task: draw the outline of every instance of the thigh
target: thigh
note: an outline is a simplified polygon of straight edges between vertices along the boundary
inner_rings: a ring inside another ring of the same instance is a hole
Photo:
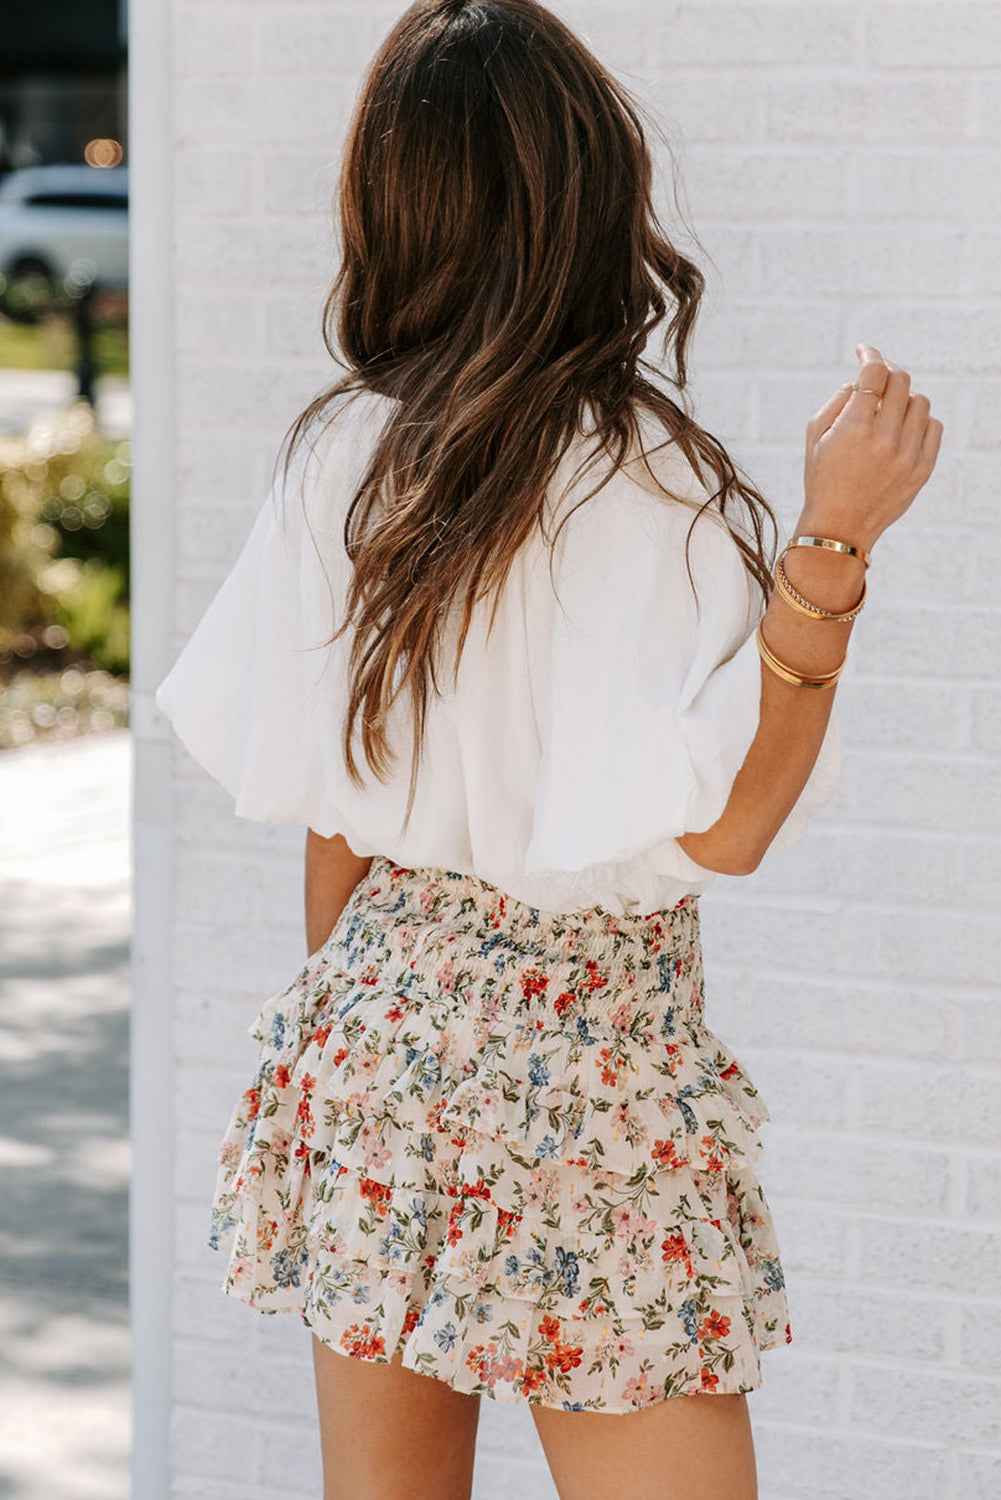
[[[313,1334],[312,1341],[324,1475],[324,1500],[428,1500],[470,1500],[480,1398],[457,1392],[440,1380],[404,1368],[398,1356],[388,1363],[367,1361],[332,1350]]]
[[[617,1500],[625,1493],[633,1500],[757,1500],[756,1464],[746,1394],[701,1394],[671,1397],[636,1412],[617,1414],[565,1411],[533,1405],[532,1414],[560,1500]]]

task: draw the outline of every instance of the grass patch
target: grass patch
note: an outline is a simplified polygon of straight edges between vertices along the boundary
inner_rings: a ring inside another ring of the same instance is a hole
[[[35,324],[17,323],[0,316],[0,367],[35,370],[73,370],[77,357],[76,338],[69,318],[63,315],[52,315]],[[96,329],[94,337],[94,351],[98,374],[128,375],[128,331],[121,327],[107,326]]]

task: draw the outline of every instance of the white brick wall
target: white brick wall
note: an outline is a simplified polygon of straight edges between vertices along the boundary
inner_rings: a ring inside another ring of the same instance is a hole
[[[1001,686],[1001,553],[996,532],[1001,409],[1001,21],[996,5],[882,3],[577,3],[559,6],[665,122],[681,168],[687,214],[716,265],[693,359],[702,415],[792,523],[798,510],[803,426],[814,409],[853,370],[853,345],[862,337],[909,366],[948,424],[937,474],[902,525],[881,542],[839,697],[847,750],[843,785],[806,840],[743,881],[721,879],[704,902],[711,1024],[741,1054],[773,1110],[760,1173],[776,1214],[790,1285],[794,1345],[764,1357],[765,1386],[752,1397],[762,1500],[980,1500],[1001,1493],[1001,922]],[[254,1056],[244,1028],[266,994],[284,982],[302,958],[301,833],[237,822],[225,795],[174,749],[172,823],[164,817],[164,733],[148,696],[243,542],[285,424],[325,376],[317,320],[332,262],[327,223],[336,159],[360,70],[400,6],[367,0],[142,0],[142,27],[155,7],[171,28],[172,261],[174,348],[159,351],[174,411],[176,584],[170,621],[140,594],[135,675],[141,822],[171,832],[170,892],[143,876],[160,857],[140,850],[140,965],[162,909],[173,952],[173,1114],[157,1127],[174,1141],[173,1281],[169,1492],[181,1500],[312,1500],[320,1493],[307,1333],[291,1319],[259,1318],[217,1292],[220,1264],[204,1244],[216,1145]],[[483,1405],[477,1500],[517,1490],[533,1500],[553,1495],[527,1413]],[[140,379],[140,445],[162,441],[149,374]],[[148,558],[156,524],[138,496],[137,551]]]

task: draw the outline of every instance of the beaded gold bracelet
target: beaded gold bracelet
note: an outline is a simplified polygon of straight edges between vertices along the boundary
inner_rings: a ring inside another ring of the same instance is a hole
[[[847,660],[847,654],[839,666],[829,673],[814,675],[804,674],[797,672],[775,657],[764,640],[760,621],[756,631],[756,640],[759,653],[766,664],[775,674],[794,685],[818,688],[833,687],[842,673]]]
[[[867,581],[863,578],[861,595],[855,605],[847,611],[841,612],[828,610],[813,603],[796,590],[788,578],[784,565],[784,558],[787,547],[777,561],[774,575],[777,586],[789,604],[800,613],[811,618],[840,622],[850,622],[860,614],[866,601]]]

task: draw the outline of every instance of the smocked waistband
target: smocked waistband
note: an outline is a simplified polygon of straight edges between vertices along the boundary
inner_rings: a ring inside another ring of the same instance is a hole
[[[488,926],[498,937],[543,957],[570,941],[577,955],[608,965],[629,965],[637,953],[677,952],[699,942],[699,897],[690,894],[670,908],[648,914],[616,913],[597,906],[573,912],[545,912],[514,897],[476,875],[432,866],[400,866],[384,855],[375,855],[358,892],[362,899],[405,912],[418,924],[460,928],[472,922],[479,927]]]

